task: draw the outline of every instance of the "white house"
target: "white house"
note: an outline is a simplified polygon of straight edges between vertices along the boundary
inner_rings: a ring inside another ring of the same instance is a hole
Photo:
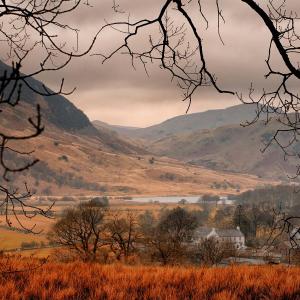
[[[206,239],[210,238],[214,238],[221,242],[230,242],[234,244],[237,249],[240,249],[245,248],[245,237],[238,226],[236,229],[220,229],[203,227],[199,227],[195,232],[195,234],[193,240],[196,244]]]

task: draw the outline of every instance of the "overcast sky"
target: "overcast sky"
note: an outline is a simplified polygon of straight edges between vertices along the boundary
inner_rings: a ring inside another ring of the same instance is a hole
[[[137,63],[135,69],[131,67],[129,57],[120,54],[115,56],[103,65],[99,56],[88,56],[74,60],[63,72],[44,75],[41,79],[51,87],[55,87],[60,76],[65,78],[68,88],[76,86],[77,90],[72,95],[68,97],[74,104],[85,112],[91,120],[101,120],[112,124],[136,126],[147,126],[184,113],[187,107],[187,103],[181,101],[183,92],[170,80],[170,74],[155,65],[148,65],[150,78],[144,71],[141,65]],[[264,75],[267,69],[265,63],[270,37],[259,18],[241,0],[224,0],[220,1],[226,23],[221,25],[221,31],[225,46],[218,37],[217,29],[215,1],[203,0],[203,10],[209,22],[209,29],[205,30],[204,22],[199,15],[195,13],[192,6],[189,8],[194,18],[199,20],[199,30],[203,37],[203,44],[209,70],[217,75],[221,88],[246,92],[252,81],[259,89],[263,86],[268,87],[271,83],[264,82]],[[115,14],[112,9],[112,0],[88,0],[93,7],[82,6],[65,21],[80,29],[80,45],[83,49],[106,20],[111,22],[126,18],[128,14]],[[198,91],[194,96],[190,113],[231,106],[240,102],[233,96],[218,94],[210,88],[205,88]],[[157,15],[163,0],[119,0],[118,2],[122,10],[130,12],[131,21],[146,17],[153,18]],[[120,34],[116,34],[110,29],[101,33],[92,53],[107,53],[122,41]],[[300,2],[297,0],[293,6],[300,12]],[[66,41],[73,40],[71,36],[65,36]],[[149,32],[143,37],[148,36]]]

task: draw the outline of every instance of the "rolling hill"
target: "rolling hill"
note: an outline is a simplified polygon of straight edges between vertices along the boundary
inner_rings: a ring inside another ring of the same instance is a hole
[[[126,136],[132,139],[137,139],[151,141],[155,141],[178,133],[185,134],[195,132],[204,129],[211,129],[233,124],[240,124],[248,120],[249,121],[253,120],[255,116],[255,111],[256,107],[253,105],[246,105],[242,104],[223,109],[211,110],[203,112],[183,115],[172,118],[159,124],[144,128],[127,127],[112,125],[99,121],[93,121],[93,123],[96,127],[99,126],[105,127],[118,133]]]
[[[289,157],[284,160],[284,153],[278,146],[274,145],[270,147],[263,153],[261,151],[272,137],[279,125],[279,122],[273,121],[266,126],[264,122],[260,121],[251,126],[245,127],[240,125],[255,118],[255,105],[239,105],[219,110],[213,110],[200,113],[189,114],[173,118],[159,124],[146,128],[122,128],[113,126],[105,125],[104,126],[121,134],[142,145],[150,152],[160,156],[165,156],[180,160],[186,163],[201,166],[215,170],[227,171],[239,173],[244,173],[257,175],[261,178],[268,178],[284,180],[288,179],[287,175],[295,176],[297,169],[299,162],[296,157]],[[297,143],[291,147],[292,152],[297,153],[300,148],[300,144]],[[93,123],[97,126],[97,122]]]
[[[299,161],[296,157],[286,157],[284,160],[284,154],[281,148],[274,143],[264,151],[265,147],[272,137],[276,130],[278,123],[272,122],[267,126],[262,122],[257,122],[256,124],[246,127],[233,124],[212,129],[201,130],[188,133],[178,133],[147,144],[146,149],[159,155],[166,156],[178,159],[182,161],[216,170],[228,171],[242,173],[254,174],[262,178],[270,178],[284,180],[288,179],[287,175],[294,176],[297,172],[297,168]],[[297,153],[300,145],[297,143],[289,149],[291,153]],[[285,144],[289,144],[287,140]]]
[[[254,176],[242,175],[210,170],[204,167],[189,166],[184,163],[174,159],[155,156],[134,143],[129,142],[112,131],[105,126],[94,126],[83,112],[78,109],[66,98],[58,95],[47,97],[37,95],[27,88],[23,88],[21,99],[21,104],[17,108],[6,108],[1,114],[0,126],[1,130],[18,135],[29,131],[26,119],[34,114],[33,105],[37,103],[41,104],[45,132],[39,137],[17,145],[20,151],[36,150],[32,155],[41,161],[25,173],[17,174],[11,178],[11,184],[20,187],[26,181],[29,187],[39,195],[97,195],[101,194],[118,195],[178,195],[201,194],[208,192],[221,194],[252,188],[265,182]],[[15,165],[30,158],[11,154],[8,157],[10,164]],[[42,83],[32,78],[31,83],[37,89],[43,89]],[[222,187],[217,190],[214,188],[215,183]],[[0,68],[9,68],[2,64]]]

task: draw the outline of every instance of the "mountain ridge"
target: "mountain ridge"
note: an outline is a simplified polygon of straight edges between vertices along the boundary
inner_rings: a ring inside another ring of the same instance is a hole
[[[154,141],[179,132],[184,133],[205,129],[211,129],[232,124],[240,124],[247,121],[252,121],[256,115],[256,105],[252,104],[251,105],[239,104],[240,105],[231,106],[224,109],[218,109],[195,113],[180,115],[151,126],[143,128],[125,127],[107,124],[104,126],[120,134],[123,134],[130,138],[134,139],[149,140]],[[93,125],[101,124],[101,121],[93,121]]]
[[[20,104],[14,108],[8,108],[2,115],[0,122],[0,131],[6,130],[15,135],[21,135],[28,131],[27,117],[34,115],[34,105],[40,102],[45,130],[42,135],[18,145],[21,150],[36,150],[31,156],[41,161],[24,173],[18,173],[12,178],[12,182],[20,188],[25,183],[38,195],[159,195],[176,195],[202,194],[208,192],[221,194],[226,192],[222,188],[216,192],[212,187],[214,182],[219,182],[219,186],[224,186],[223,179],[225,175],[231,184],[226,191],[235,193],[237,189],[243,190],[255,187],[262,183],[254,176],[225,173],[209,170],[205,168],[196,166],[189,166],[175,159],[159,157],[146,151],[137,144],[131,142],[108,129],[102,126],[94,127],[84,113],[79,110],[66,98],[58,95],[47,97],[37,95],[25,88],[22,93]],[[20,160],[29,159],[28,157],[18,157],[14,156],[8,162],[14,165]],[[42,83],[34,79],[30,79],[35,86],[41,88]]]
[[[260,177],[265,177],[274,179],[287,180],[288,178],[287,174],[292,175],[296,174],[298,162],[295,156],[284,159],[284,154],[278,146],[272,145],[263,153],[261,151],[270,140],[276,131],[282,124],[276,121],[276,117],[266,125],[264,121],[260,120],[249,126],[243,126],[239,125],[255,119],[256,113],[256,104],[249,105],[241,104],[227,108],[184,115],[173,118],[152,126],[135,130],[126,131],[125,134],[133,141],[135,141],[146,148],[146,150],[160,156],[165,156],[180,160],[186,163],[201,166],[215,170],[242,173],[254,174]],[[300,144],[297,142],[291,150],[297,154],[296,148],[300,150]]]

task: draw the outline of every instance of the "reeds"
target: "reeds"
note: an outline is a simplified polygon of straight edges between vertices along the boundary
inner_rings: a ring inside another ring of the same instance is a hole
[[[173,267],[159,267],[112,265],[89,264],[80,262],[75,262],[66,264],[62,263],[49,262],[35,269],[27,260],[12,259],[9,263],[11,270],[26,270],[23,272],[1,273],[0,278],[0,299],[10,300],[21,299],[107,299],[115,300],[120,299],[132,300],[151,299],[166,299],[171,300],[182,299],[227,299],[300,299],[300,268],[280,266],[233,266],[221,268]],[[0,260],[1,265],[8,264],[6,260]]]

